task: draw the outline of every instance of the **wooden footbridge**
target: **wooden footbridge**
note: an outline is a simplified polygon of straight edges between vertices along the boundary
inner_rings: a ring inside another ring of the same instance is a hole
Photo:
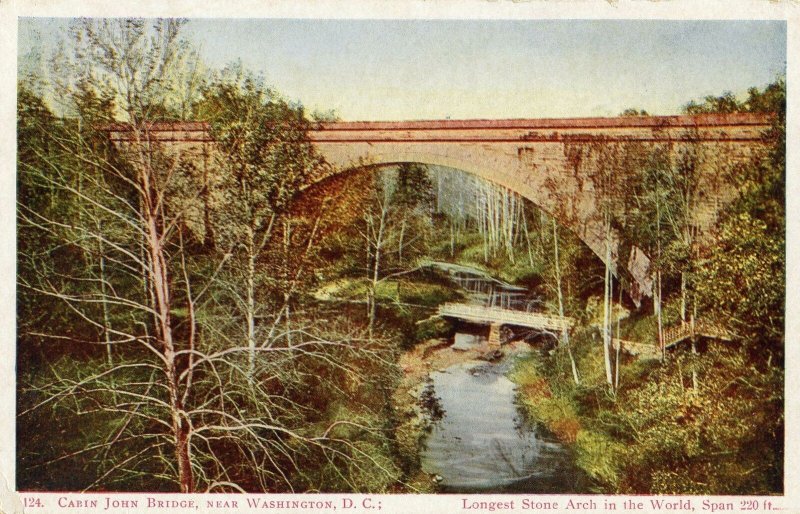
[[[493,307],[459,303],[446,303],[439,306],[437,316],[453,318],[475,323],[490,325],[489,345],[497,346],[501,345],[500,332],[501,326],[508,325],[530,328],[543,331],[560,332],[569,330],[575,323],[572,318]],[[663,332],[663,349],[668,350],[687,340],[700,337],[727,341],[731,341],[731,335],[721,327],[705,320],[693,320],[689,322],[683,322],[667,328]],[[640,358],[659,358],[662,353],[662,346],[658,344],[657,339],[654,343],[635,342],[616,338],[612,338],[612,346]]]
[[[709,338],[726,341],[731,341],[731,335],[723,328],[715,324],[702,319],[699,319],[688,322],[684,322],[665,329],[663,333],[664,345],[665,349],[670,349],[685,340],[697,337]]]
[[[493,307],[456,303],[446,303],[439,306],[438,311],[439,316],[459,319],[475,323],[490,325],[489,345],[500,346],[500,328],[505,325],[510,325],[546,331],[562,332],[570,329],[574,322],[571,318]]]
[[[682,342],[700,337],[725,341],[732,341],[730,333],[718,325],[702,319],[681,323],[665,328],[663,332],[663,349],[668,350],[674,348]],[[644,359],[653,358],[660,358],[662,354],[661,345],[658,344],[656,335],[656,342],[650,344],[614,338],[611,343],[615,350],[618,346],[623,350],[632,355]]]

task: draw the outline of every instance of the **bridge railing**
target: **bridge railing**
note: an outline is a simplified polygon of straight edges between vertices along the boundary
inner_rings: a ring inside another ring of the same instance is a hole
[[[730,334],[723,328],[711,322],[701,319],[697,319],[692,322],[682,322],[676,325],[666,328],[663,332],[663,339],[665,348],[676,344],[685,339],[696,336],[703,337],[711,337],[722,340],[730,340]]]
[[[518,311],[494,307],[487,307],[455,303],[447,303],[439,306],[438,311],[439,315],[483,322],[517,325],[526,327],[557,331],[567,330],[574,325],[574,320],[570,318]]]

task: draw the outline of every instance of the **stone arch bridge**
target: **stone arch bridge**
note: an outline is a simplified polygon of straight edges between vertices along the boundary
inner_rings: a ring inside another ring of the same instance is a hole
[[[701,168],[699,194],[695,204],[695,223],[701,234],[717,220],[718,212],[737,195],[730,176],[740,164],[767,147],[764,133],[770,126],[771,116],[761,114],[737,113],[687,116],[649,116],[597,118],[408,121],[396,122],[329,122],[313,125],[308,136],[318,151],[330,165],[325,176],[315,177],[317,181],[356,168],[413,162],[459,169],[508,188],[537,205],[579,236],[601,259],[605,260],[605,239],[598,190],[593,178],[591,166],[578,166],[569,148],[612,146],[629,143],[645,145],[665,145],[674,153],[692,147]],[[151,138],[180,147],[194,148],[211,143],[205,123],[159,123],[151,127]],[[616,235],[612,237],[612,265],[616,273],[618,263],[627,265],[641,293],[648,294],[650,285],[641,264],[633,255],[618,255],[619,239]],[[124,126],[111,128],[111,138],[117,141],[129,141]]]

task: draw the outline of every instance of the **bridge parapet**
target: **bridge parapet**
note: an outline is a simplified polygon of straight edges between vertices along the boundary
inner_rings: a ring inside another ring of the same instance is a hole
[[[377,142],[387,140],[402,142],[423,141],[453,141],[464,137],[467,142],[520,142],[538,140],[555,142],[605,139],[663,141],[687,139],[718,142],[724,140],[743,142],[758,142],[762,137],[763,131],[770,127],[772,116],[767,114],[745,113],[669,116],[654,116],[481,120],[435,120],[384,122],[378,121],[363,122],[357,121],[328,122],[313,124],[309,132],[311,142],[329,143]],[[147,137],[150,141],[178,143],[185,142],[213,142],[209,123],[202,121],[179,121],[175,122],[155,122],[145,125]],[[127,143],[136,142],[128,124],[111,124],[107,128],[113,141]]]
[[[496,120],[437,120],[386,122],[336,122],[320,123],[310,131],[310,140],[322,144],[368,142],[433,142],[450,143],[467,142],[516,143],[528,141],[549,142],[582,142],[600,139],[642,141],[678,141],[682,140],[713,141],[758,141],[762,136],[762,131],[770,126],[770,115],[750,113],[726,114],[584,118],[516,119]]]

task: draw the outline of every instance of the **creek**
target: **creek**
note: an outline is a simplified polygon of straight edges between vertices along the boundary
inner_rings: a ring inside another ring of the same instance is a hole
[[[425,396],[433,400],[433,421],[430,432],[421,442],[421,464],[424,471],[436,478],[439,491],[453,493],[587,493],[588,481],[576,464],[572,451],[538,425],[527,419],[518,403],[515,385],[506,376],[519,354],[532,350],[524,343],[520,342],[503,350],[507,355],[497,362],[467,361],[431,373]],[[498,293],[495,279],[469,277],[472,292],[491,292],[488,296],[502,298],[510,288],[502,284]],[[456,349],[465,350],[485,342],[485,338],[456,333]],[[465,272],[472,271],[461,267],[458,278],[463,288]],[[514,288],[513,294],[523,296],[521,288]],[[486,296],[478,300],[486,301]]]
[[[443,492],[460,493],[500,492],[517,493],[575,493],[586,492],[586,478],[575,464],[572,452],[551,435],[526,419],[516,400],[515,386],[505,375],[516,358],[512,355],[495,364],[472,361],[455,365],[441,371],[431,373],[431,393],[438,401],[441,417],[433,423],[431,431],[423,440],[421,454],[422,469],[440,480],[439,490]]]

